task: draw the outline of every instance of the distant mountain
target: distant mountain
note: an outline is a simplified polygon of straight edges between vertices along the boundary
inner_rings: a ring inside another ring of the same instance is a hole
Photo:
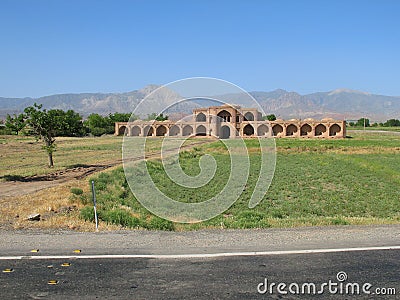
[[[374,121],[382,121],[392,118],[400,118],[400,97],[378,95],[346,89],[339,89],[327,92],[320,92],[304,95],[295,92],[291,92],[281,89],[268,92],[260,91],[250,92],[267,114],[272,113],[283,119],[298,118],[319,118],[330,117],[342,119],[356,119],[366,116]],[[72,109],[86,116],[92,113],[107,114],[117,112],[132,112],[139,102],[160,86],[154,85],[148,85],[142,89],[125,93],[92,93],[51,95],[39,98],[0,98],[0,118],[4,119],[7,114],[20,113],[27,106],[31,105],[35,102],[40,103],[46,108],[51,109],[56,108],[65,110]],[[172,104],[183,97],[172,91],[164,88],[161,93],[154,95],[147,104],[144,112],[149,113],[154,112],[158,109]],[[212,101],[196,101],[186,102],[171,107],[167,112],[173,114],[190,113],[193,108],[210,105],[217,105]],[[226,94],[214,97],[230,103],[245,106],[254,104],[243,94]]]

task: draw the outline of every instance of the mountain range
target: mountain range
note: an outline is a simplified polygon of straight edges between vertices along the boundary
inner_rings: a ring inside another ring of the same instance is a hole
[[[400,119],[400,97],[379,95],[347,89],[338,89],[326,92],[319,92],[303,95],[296,92],[291,92],[281,89],[268,92],[260,91],[249,92],[260,105],[266,114],[274,114],[279,118],[285,119],[300,118],[313,118],[318,119],[328,117],[338,119],[355,120],[365,116],[373,121],[384,121],[391,118]],[[44,108],[51,109],[57,108],[65,110],[72,109],[85,117],[92,113],[98,113],[104,115],[116,112],[132,112],[141,100],[147,96],[159,86],[155,85],[149,85],[141,89],[124,93],[89,93],[52,95],[38,98],[8,98],[0,97],[0,118],[4,119],[7,114],[21,113],[25,107],[37,103],[42,103]],[[155,111],[158,106],[170,104],[181,97],[172,91],[163,90],[163,94],[150,101],[147,108],[148,112]],[[190,101],[169,109],[168,114],[190,114],[192,109],[201,106],[206,106],[211,103],[197,101]],[[241,94],[225,94],[217,97],[230,103],[244,106],[248,104]]]

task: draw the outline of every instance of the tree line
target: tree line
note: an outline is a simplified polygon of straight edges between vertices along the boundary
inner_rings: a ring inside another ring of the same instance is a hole
[[[23,131],[27,135],[32,135],[44,142],[43,148],[46,152],[48,156],[48,163],[49,167],[53,167],[53,152],[56,150],[55,137],[59,136],[80,137],[85,136],[90,134],[95,136],[99,136],[105,134],[113,134],[115,130],[115,122],[125,122],[138,119],[137,116],[126,113],[116,113],[103,116],[94,113],[88,116],[86,120],[78,113],[72,110],[65,111],[60,109],[45,110],[41,104],[36,103],[32,106],[26,107],[22,114],[7,115],[4,125],[6,129],[1,133],[6,134],[19,134]],[[147,120],[157,120],[161,121],[169,118],[162,114],[158,115],[154,113],[147,116]]]
[[[383,122],[378,123],[376,122],[371,124],[370,120],[367,118],[361,118],[354,122],[349,122],[349,126],[364,127],[399,127],[400,125],[400,120],[396,119],[390,119],[383,123]]]

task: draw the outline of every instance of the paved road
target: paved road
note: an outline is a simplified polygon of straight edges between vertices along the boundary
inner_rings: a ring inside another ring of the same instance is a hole
[[[331,294],[326,286],[322,295],[282,295],[274,288],[271,294],[259,294],[257,287],[267,279],[270,287],[272,282],[277,284],[281,282],[302,284],[307,283],[315,283],[319,292],[322,283],[334,282],[338,284],[337,274],[345,271],[348,279],[343,283],[356,283],[360,286],[369,283],[373,286],[367,290],[373,294],[376,288],[395,288],[400,294],[400,250],[368,251],[312,254],[214,258],[158,259],[89,259],[67,260],[70,264],[69,268],[61,266],[66,260],[39,260],[0,261],[0,268],[13,267],[15,272],[1,274],[1,299],[8,299],[154,299],[301,299],[305,298],[334,299],[397,299],[392,295],[380,296],[363,294],[355,296]],[[59,284],[49,285],[48,280],[57,280]],[[259,290],[265,289],[262,284]],[[47,267],[53,265],[52,269]]]
[[[207,230],[191,232],[152,232],[144,231],[101,233],[88,233],[25,231],[0,231],[0,269],[13,268],[13,273],[0,273],[1,299],[194,299],[304,299],[306,295],[280,295],[275,288],[273,295],[257,293],[257,286],[266,279],[271,283],[314,283],[318,286],[330,280],[337,284],[336,274],[340,272],[347,273],[348,278],[344,283],[372,284],[371,293],[377,288],[395,288],[400,294],[400,225],[388,226],[371,226],[363,227],[349,226],[314,228],[222,231],[224,230]],[[356,297],[341,295],[330,295],[325,287],[325,293],[311,298],[328,299],[396,299],[396,296],[360,295]],[[397,246],[397,249],[388,250],[350,251],[342,248],[377,247]],[[90,255],[130,255],[123,258],[89,258]],[[243,251],[268,251],[263,254],[240,256]],[[332,249],[327,252],[306,253],[313,249]],[[167,257],[172,254],[191,254],[184,257]],[[58,280],[57,285],[49,285],[48,280]],[[81,249],[82,253],[73,253],[73,249]],[[296,251],[291,254],[280,252],[289,250]],[[157,256],[137,257],[132,255],[153,255]],[[72,265],[64,267],[60,265],[66,262]],[[237,254],[221,256],[228,252]],[[39,253],[30,253],[37,248]],[[222,255],[216,258],[209,254]],[[201,254],[206,256],[200,257],[192,254]],[[340,248],[340,252],[330,252]],[[34,260],[27,257],[34,256]]]

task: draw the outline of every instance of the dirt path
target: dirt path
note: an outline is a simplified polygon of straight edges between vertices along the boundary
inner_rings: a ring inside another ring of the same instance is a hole
[[[106,162],[95,165],[85,166],[62,170],[52,173],[44,175],[19,178],[13,181],[0,182],[0,199],[10,197],[20,196],[36,192],[45,189],[57,186],[70,181],[82,179],[97,172],[122,164],[122,159],[118,159],[110,162]],[[189,149],[199,145],[211,142],[202,140],[198,142],[181,147],[181,149]],[[146,158],[156,158],[160,156],[160,152],[151,152],[146,154]],[[133,157],[131,161],[138,161],[142,159],[142,157]],[[173,150],[169,151],[165,151],[166,153],[175,151]]]

